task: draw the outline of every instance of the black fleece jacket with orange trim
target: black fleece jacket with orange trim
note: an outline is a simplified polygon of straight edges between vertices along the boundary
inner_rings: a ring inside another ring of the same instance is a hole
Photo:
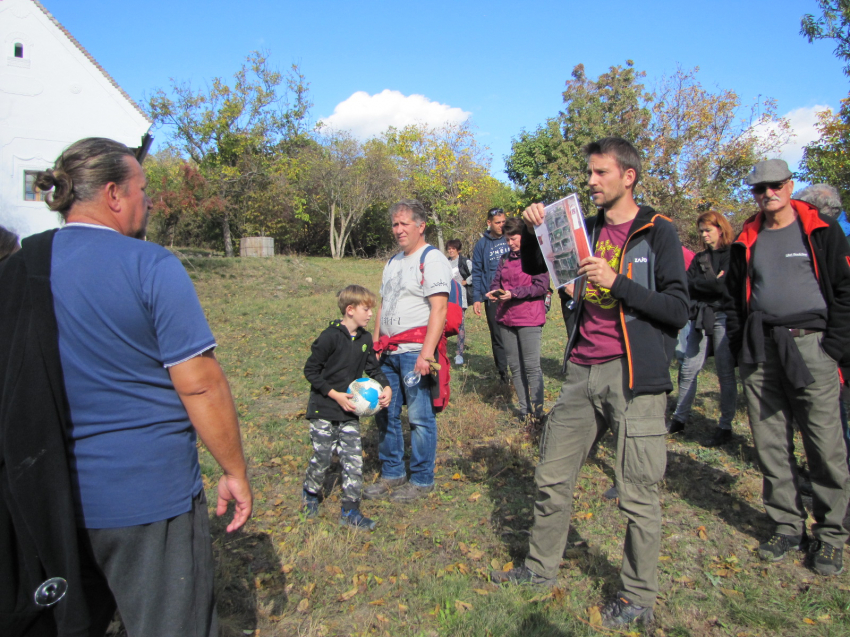
[[[636,395],[673,391],[669,366],[673,356],[678,331],[688,322],[688,288],[680,241],[672,223],[649,206],[641,206],[630,227],[616,279],[610,293],[620,302],[620,318],[624,333],[631,388]],[[546,265],[535,236],[525,228],[520,252],[523,270],[531,275],[546,272]],[[571,309],[562,303],[568,335],[564,358],[564,368],[579,335],[578,322],[581,318],[584,303],[581,297]],[[601,210],[596,216],[587,220],[587,229],[594,249],[605,218]]]
[[[791,200],[791,204],[798,216],[798,223],[814,262],[816,277],[828,311],[827,325],[822,341],[822,347],[827,354],[838,362],[846,380],[850,369],[850,247],[838,222],[803,201]],[[737,357],[742,347],[744,327],[749,315],[749,304],[752,284],[749,269],[757,243],[758,233],[764,221],[764,214],[760,212],[746,221],[740,234],[731,247],[727,287],[732,299],[727,306],[727,334],[733,355]]]

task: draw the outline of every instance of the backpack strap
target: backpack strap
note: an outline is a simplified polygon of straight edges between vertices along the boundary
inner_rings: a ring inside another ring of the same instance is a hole
[[[437,249],[433,247],[435,246],[427,245],[423,251],[420,257],[420,263],[419,268],[421,275],[420,285],[424,287],[424,265],[425,259],[428,253],[432,250]]]

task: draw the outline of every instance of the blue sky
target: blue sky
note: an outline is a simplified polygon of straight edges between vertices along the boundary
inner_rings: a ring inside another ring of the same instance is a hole
[[[647,86],[676,69],[698,66],[704,86],[734,90],[748,103],[762,96],[777,99],[779,114],[789,114],[799,135],[795,147],[810,139],[815,106],[837,106],[850,87],[830,42],[808,43],[799,33],[800,17],[807,12],[818,13],[814,0],[789,1],[637,2],[469,1],[429,2],[244,0],[240,3],[217,0],[147,0],[142,3],[111,0],[41,0],[45,5],[134,99],[140,102],[156,88],[168,86],[170,77],[200,85],[216,76],[230,77],[251,50],[267,49],[273,62],[283,69],[296,62],[310,83],[314,119],[329,119],[362,134],[383,127],[392,113],[398,121],[472,118],[480,142],[491,148],[494,175],[500,176],[511,139],[524,128],[531,129],[559,111],[564,84],[575,65],[582,62],[591,78],[628,58],[647,73]],[[800,153],[791,146],[785,152],[792,164]]]

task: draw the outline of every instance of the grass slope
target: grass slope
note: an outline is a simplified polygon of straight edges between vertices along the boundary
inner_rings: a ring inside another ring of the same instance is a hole
[[[589,624],[589,609],[616,592],[624,526],[615,503],[600,498],[613,481],[611,438],[607,437],[582,471],[576,490],[573,524],[556,591],[551,596],[533,588],[496,587],[488,582],[487,571],[522,561],[527,546],[533,500],[536,448],[511,421],[511,402],[495,381],[485,320],[467,312],[468,365],[453,370],[451,407],[439,419],[437,490],[415,507],[364,501],[363,512],[380,523],[375,533],[353,532],[339,526],[339,473],[331,473],[320,517],[307,523],[299,513],[301,484],[311,451],[304,413],[309,388],[301,373],[312,341],[337,313],[334,292],[349,283],[359,283],[378,291],[383,261],[282,257],[271,259],[185,258],[184,263],[195,284],[219,345],[217,353],[231,383],[241,419],[256,499],[254,516],[243,531],[226,536],[222,520],[212,523],[218,571],[218,604],[224,635],[344,635],[559,636],[600,634]],[[661,593],[653,635],[850,635],[850,570],[831,579],[817,577],[793,557],[766,567],[753,551],[771,529],[761,506],[761,483],[742,406],[735,424],[736,442],[721,450],[703,448],[718,417],[718,386],[709,364],[702,375],[692,421],[684,437],[669,440],[667,472],[662,491],[664,524],[660,569]],[[563,322],[556,309],[544,330],[542,353],[547,405],[557,397],[564,338]],[[372,418],[363,419],[366,482],[378,475],[377,436]],[[205,483],[212,490],[220,471],[204,449],[200,451]]]

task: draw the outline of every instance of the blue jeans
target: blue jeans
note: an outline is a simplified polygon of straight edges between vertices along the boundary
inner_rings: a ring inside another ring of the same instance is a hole
[[[708,343],[708,336],[712,336],[714,351],[715,365],[720,388],[720,403],[721,417],[718,424],[718,428],[730,430],[736,412],[737,394],[737,382],[735,376],[735,362],[730,350],[726,330],[726,313],[716,311],[713,334],[705,334],[691,325],[684,358],[679,371],[679,393],[677,406],[673,418],[681,422],[687,422],[697,389],[697,375],[704,365]]]
[[[412,387],[405,386],[402,379],[407,372],[413,371],[419,352],[388,355],[381,367],[392,389],[392,399],[388,408],[377,413],[375,418],[379,431],[379,458],[382,463],[382,477],[388,480],[405,476],[404,455],[404,439],[400,415],[403,403],[408,405],[408,419],[411,431],[410,481],[418,486],[429,487],[433,485],[437,437],[436,417],[431,400],[430,379],[423,377],[418,384]]]

